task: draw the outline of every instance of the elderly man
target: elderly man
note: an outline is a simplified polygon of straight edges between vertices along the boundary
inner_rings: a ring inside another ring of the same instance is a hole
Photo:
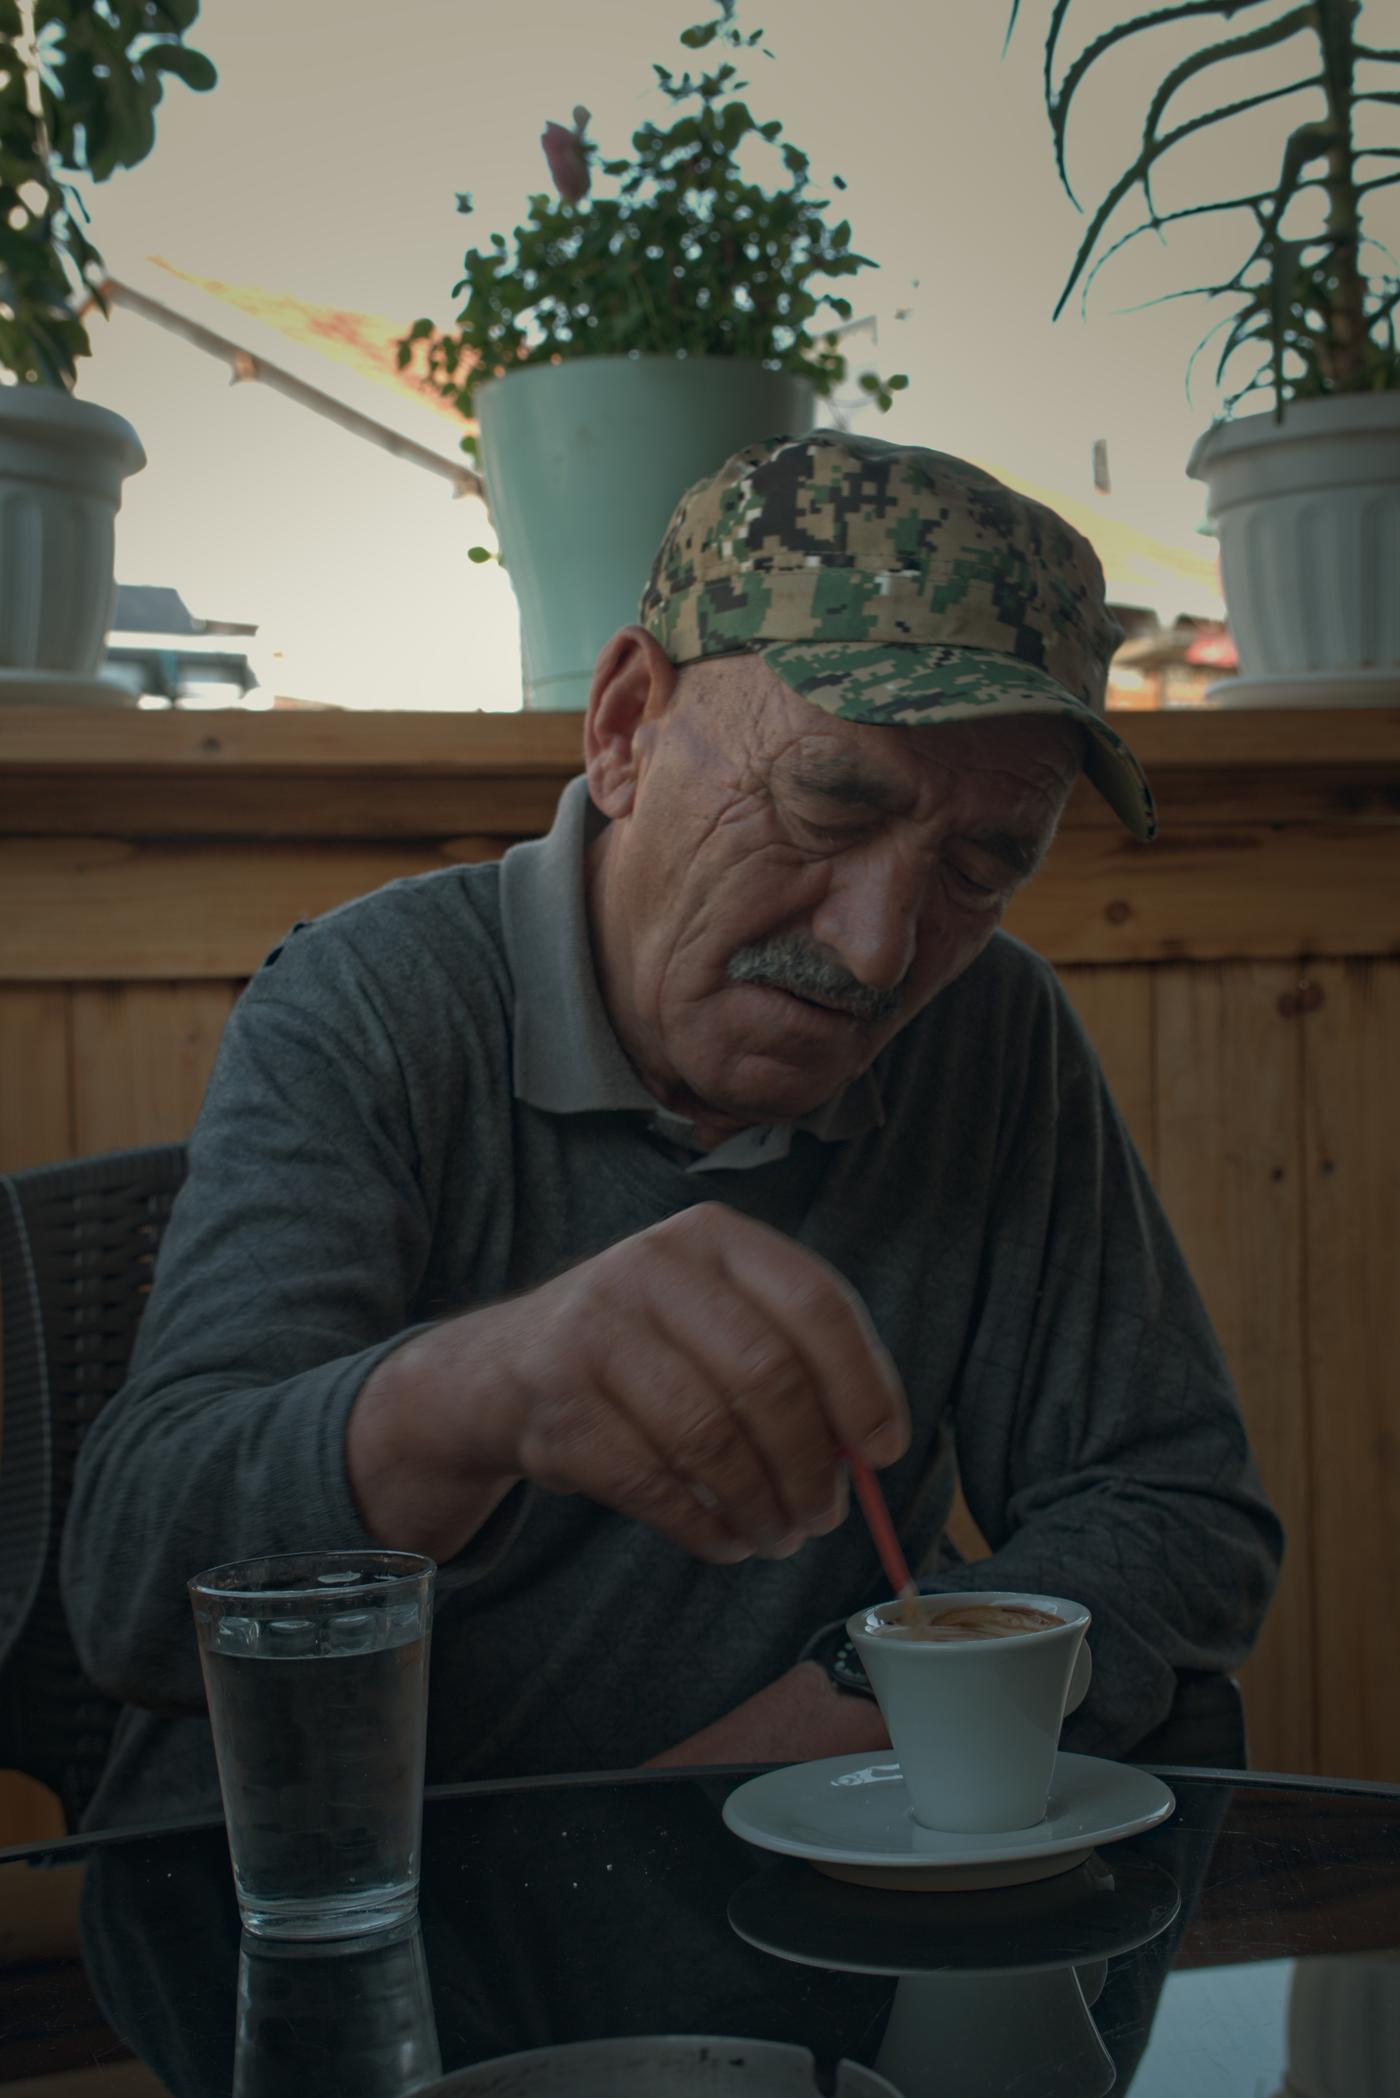
[[[295,931],[253,980],[228,1026],[128,1385],[88,1438],[65,1542],[66,1596],[85,1666],[130,1705],[92,1819],[140,1818],[217,1796],[184,1579],[247,1552],[383,1543],[440,1561],[428,1767],[434,1780],[670,1761],[792,1759],[885,1745],[878,1710],[835,1659],[822,1629],[885,1590],[865,1526],[849,1511],[840,1449],[854,1445],[878,1468],[908,1556],[930,1584],[1070,1593],[1093,1608],[1094,1686],[1067,1739],[1122,1755],[1165,1718],[1183,1672],[1229,1670],[1248,1652],[1275,1579],[1281,1536],[1260,1492],[1219,1350],[1153,1193],[1051,969],[997,930],[1007,902],[1039,866],[1080,766],[1139,837],[1154,827],[1146,781],[1101,714],[1113,630],[1093,550],[1058,519],[960,460],[823,431],[746,449],[682,499],[633,626],[599,657],[586,718],[586,776],[566,790],[550,837],[482,865],[397,883]],[[943,1539],[957,1472],[993,1555],[962,1567]]]

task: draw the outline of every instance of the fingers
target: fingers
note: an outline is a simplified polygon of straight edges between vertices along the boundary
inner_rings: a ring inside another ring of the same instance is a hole
[[[679,1391],[671,1377],[637,1383],[639,1418],[660,1449],[676,1452],[681,1469],[713,1491],[729,1523],[769,1552],[778,1536],[824,1534],[844,1519],[848,1496],[837,1448],[851,1442],[877,1464],[889,1463],[908,1446],[908,1414],[900,1380],[855,1293],[820,1260],[793,1242],[718,1205],[703,1205],[655,1235],[640,1278],[657,1331],[685,1354],[699,1375]]]
[[[909,1445],[908,1411],[899,1377],[856,1294],[819,1258],[781,1234],[716,1204],[703,1203],[621,1243],[549,1285],[524,1338],[520,1446],[511,1468],[555,1491],[581,1492],[647,1524],[698,1557],[729,1564],[754,1552],[781,1558],[845,1520],[848,1503],[840,1447],[851,1444],[876,1468],[894,1461]]]
[[[876,1469],[897,1460],[909,1446],[909,1412],[899,1375],[856,1292],[815,1254],[781,1234],[730,1211],[717,1210],[710,1225],[725,1276],[781,1336],[802,1364],[836,1446],[853,1444]]]
[[[584,1494],[659,1532],[691,1555],[715,1564],[732,1564],[752,1556],[752,1546],[729,1529],[715,1504],[684,1479],[609,1394],[573,1389],[535,1400],[521,1436],[520,1453],[523,1473],[551,1492]]]
[[[609,1366],[609,1385],[639,1430],[672,1469],[753,1550],[771,1557],[785,1557],[798,1548],[806,1531],[784,1493],[782,1481],[765,1461],[764,1440],[738,1408],[723,1352],[707,1357],[696,1328],[694,1297],[669,1299],[666,1331],[649,1322],[616,1351]],[[687,1322],[695,1345],[687,1347]],[[830,1507],[830,1490],[822,1507]]]
[[[840,1471],[834,1438],[805,1360],[774,1321],[726,1277],[704,1290],[666,1293],[667,1333],[684,1348],[707,1394],[710,1436],[723,1443],[722,1478],[715,1476],[720,1467],[702,1468],[699,1475],[719,1496],[728,1520],[765,1550],[792,1533],[803,1535],[827,1527],[838,1502]],[[668,1395],[650,1393],[647,1397],[666,1405]],[[686,1443],[694,1451],[694,1439],[687,1428]]]

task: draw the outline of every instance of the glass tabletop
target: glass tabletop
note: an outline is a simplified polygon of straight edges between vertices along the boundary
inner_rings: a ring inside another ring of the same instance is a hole
[[[222,1825],[79,1841],[0,1857],[0,2091],[191,2098],[393,2098],[427,2086],[444,2096],[757,2091],[895,2093],[898,2098],[1216,2098],[1395,2098],[1400,2091],[1400,1791],[1168,1771],[1177,1809],[1168,1820],[1033,1885],[918,1893],[844,1883],[800,1860],[753,1847],[726,1827],[723,1804],[752,1771],[528,1781],[437,1790],[427,1798],[419,1923],[377,1942],[284,1949],[241,1939]]]

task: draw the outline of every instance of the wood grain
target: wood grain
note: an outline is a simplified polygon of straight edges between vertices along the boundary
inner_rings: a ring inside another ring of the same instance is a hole
[[[1057,972],[1097,1053],[1117,1105],[1150,1175],[1155,1173],[1156,1151],[1155,1100],[1155,1044],[1152,970],[1137,966],[1106,968],[1064,966]]]
[[[39,989],[0,982],[0,1172],[10,1172],[72,1154],[73,1136],[68,993],[61,987]]]
[[[87,771],[211,770],[367,770],[379,776],[450,769],[475,776],[488,773],[567,772],[578,768],[583,746],[582,712],[421,713],[393,710],[264,711],[236,708],[192,712],[4,707],[0,709],[0,768],[11,774],[30,768],[71,767]]]
[[[0,710],[0,767],[95,765],[114,770],[199,765],[243,767],[367,767],[379,773],[457,765],[469,771],[555,769],[577,763],[582,746],[582,712],[432,713],[392,710],[261,711],[237,708],[194,712],[9,707]],[[1324,766],[1371,770],[1400,763],[1400,708],[1290,710],[1271,712],[1195,709],[1112,710],[1109,719],[1154,777],[1181,768],[1206,767],[1213,772],[1308,771]]]
[[[73,1154],[69,996],[60,988],[38,990],[0,984],[0,1172],[11,1172]],[[0,1848],[64,1834],[62,1811],[48,1789],[17,1773],[0,1770]],[[3,1379],[0,1375],[0,1464],[3,1460]]]
[[[132,842],[114,838],[0,838],[0,977],[16,982],[246,977],[296,919],[310,917],[400,876],[498,856],[501,837],[485,835],[351,843]],[[1347,829],[1268,827],[1225,833],[1204,832],[1147,847],[1099,829],[1061,833],[1044,874],[1016,899],[1007,928],[1058,964],[1400,952],[1400,827],[1356,826]]]
[[[185,778],[157,773],[121,776],[53,771],[0,785],[0,834],[21,837],[83,837],[107,833],[127,839],[429,839],[494,830],[505,844],[549,829],[567,775],[467,778],[452,774],[374,777],[335,771],[313,774],[229,772]]]
[[[0,1849],[27,1844],[58,1840],[68,1833],[59,1801],[49,1789],[28,1776],[14,1770],[2,1770],[0,1774]],[[0,1920],[0,1942],[5,1937],[4,1922]],[[0,1918],[8,1919],[8,1910],[0,1910]]]
[[[235,983],[133,983],[78,987],[72,992],[75,1089],[74,1152],[86,1155],[134,1145],[181,1140],[187,1137],[196,1119],[224,1025],[240,987]]]
[[[0,709],[0,835],[163,837],[429,837],[486,828],[521,837],[546,828],[560,789],[581,766],[583,741],[579,714],[443,715],[221,711],[207,714],[105,712],[65,718],[58,710]],[[1400,711],[1267,717],[1170,710],[1113,717],[1152,775],[1165,841],[1188,830],[1305,821],[1400,823]],[[1096,791],[1081,781],[1066,812],[1065,829],[1115,831],[1118,822]]]
[[[1307,1190],[1306,1344],[1313,1403],[1311,1449],[1318,1656],[1318,1713],[1322,1768],[1335,1773],[1400,1783],[1400,1666],[1397,1662],[1400,1582],[1400,1316],[1397,1252],[1400,1247],[1400,966],[1353,962],[1308,968],[1313,1005],[1303,1014]]]
[[[1228,968],[1166,967],[1155,972],[1157,1186],[1231,1366],[1250,1440],[1267,1491],[1289,1534],[1283,1578],[1257,1650],[1242,1670],[1252,1761],[1261,1768],[1311,1773],[1319,1767],[1315,1719],[1309,1500],[1313,1484],[1306,1413],[1301,1145],[1301,1048],[1298,1020],[1285,1012],[1297,982],[1297,970],[1245,963]]]
[[[1006,927],[1057,964],[1400,953],[1400,826],[1328,824],[1175,829],[1146,846],[1118,830],[1102,828],[1061,829],[1042,874],[1015,898]]]
[[[0,840],[0,974],[13,980],[87,982],[247,977],[297,919],[309,918],[401,876],[436,871],[462,860],[495,857],[495,839],[458,839],[426,844],[303,845],[129,844],[119,840],[8,840]]]

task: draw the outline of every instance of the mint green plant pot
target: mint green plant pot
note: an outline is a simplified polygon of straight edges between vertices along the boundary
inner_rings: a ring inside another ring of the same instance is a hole
[[[814,425],[816,398],[810,381],[730,358],[618,357],[583,358],[526,368],[484,384],[477,395],[481,465],[500,550],[520,606],[528,707],[555,710],[582,709],[587,701],[596,657],[614,631],[633,622],[654,555],[680,495],[740,447],[759,438],[807,433]]]

